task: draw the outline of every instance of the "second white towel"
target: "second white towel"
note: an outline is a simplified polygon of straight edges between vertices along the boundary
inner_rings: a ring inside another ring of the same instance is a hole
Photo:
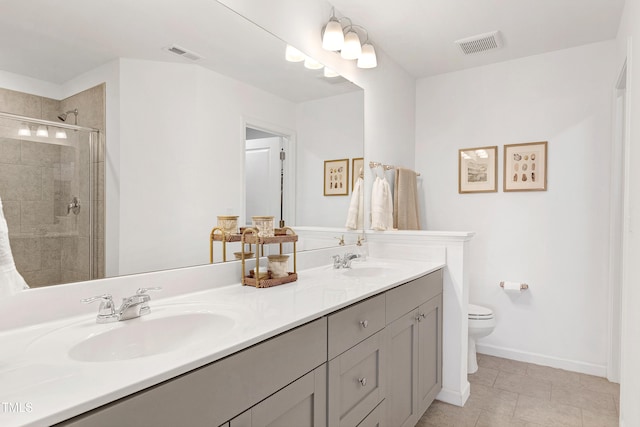
[[[347,217],[346,228],[353,230],[363,229],[364,225],[363,192],[362,193],[363,182],[362,178],[358,177],[354,186]]]
[[[376,177],[372,187],[371,204],[371,209],[372,221],[371,228],[380,231],[389,230],[393,228],[393,200],[391,190],[389,184],[385,178]]]

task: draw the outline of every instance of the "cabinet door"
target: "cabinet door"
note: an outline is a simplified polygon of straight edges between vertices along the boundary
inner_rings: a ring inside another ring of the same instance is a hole
[[[386,378],[385,365],[385,347],[384,332],[380,331],[329,362],[328,388],[329,392],[328,422],[331,427],[355,427],[384,399]]]
[[[388,356],[387,362],[388,382],[386,401],[387,425],[397,427],[414,426],[418,420],[417,378],[418,374],[418,326],[417,317],[419,311],[415,310],[406,314],[390,324],[385,328]]]
[[[419,323],[418,330],[418,340],[419,344],[418,349],[418,385],[419,417],[425,412],[442,388],[442,295],[438,295],[419,307],[418,312]]]
[[[326,364],[307,374],[239,416],[230,421],[230,427],[326,427]]]

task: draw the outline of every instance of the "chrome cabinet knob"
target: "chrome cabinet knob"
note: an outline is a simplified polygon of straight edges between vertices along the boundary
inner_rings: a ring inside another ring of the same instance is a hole
[[[425,320],[426,315],[423,313],[418,314],[415,318],[418,322],[421,322],[424,318]]]
[[[367,328],[368,326],[368,321],[366,320],[361,321],[360,323],[362,327],[363,328]]]
[[[358,381],[361,385],[362,387],[366,386],[367,380],[367,378],[365,377],[361,378],[359,378]]]

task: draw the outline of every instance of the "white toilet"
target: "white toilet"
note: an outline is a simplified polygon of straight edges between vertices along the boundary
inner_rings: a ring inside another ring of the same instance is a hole
[[[468,304],[468,373],[471,374],[476,372],[478,368],[476,352],[476,340],[479,338],[484,337],[492,333],[496,325],[494,314],[492,310],[488,308],[472,304]]]

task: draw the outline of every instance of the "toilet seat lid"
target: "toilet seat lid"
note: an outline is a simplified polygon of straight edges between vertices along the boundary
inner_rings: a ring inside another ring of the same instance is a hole
[[[468,314],[469,316],[480,317],[485,317],[493,316],[493,313],[491,309],[484,307],[472,304],[468,304]]]

